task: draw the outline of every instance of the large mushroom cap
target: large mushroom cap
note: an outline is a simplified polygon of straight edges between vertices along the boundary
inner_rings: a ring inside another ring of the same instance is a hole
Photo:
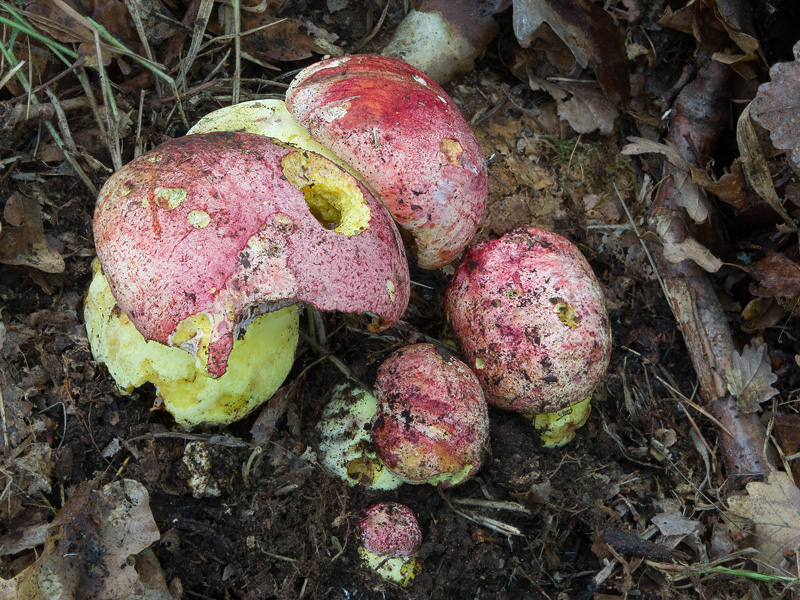
[[[300,72],[287,90],[286,103],[289,110],[309,131],[311,136],[355,168],[377,192],[400,226],[412,233],[418,249],[418,264],[425,268],[437,268],[456,258],[472,239],[485,213],[487,194],[487,172],[483,153],[474,133],[446,92],[425,74],[400,60],[378,55],[354,55],[317,62]]]
[[[539,228],[517,228],[496,240],[477,245],[467,252],[458,266],[445,297],[445,311],[467,362],[479,377],[489,403],[499,407],[530,414],[555,412],[587,399],[604,374],[610,358],[611,334],[603,293],[586,259],[572,242],[557,234]]]
[[[97,253],[118,304],[146,339],[190,350],[209,374],[215,377],[224,374],[234,338],[257,315],[295,302],[309,303],[322,310],[375,314],[384,326],[395,322],[404,313],[409,297],[409,274],[398,232],[382,205],[362,184],[326,158],[312,152],[284,147],[263,136],[245,133],[216,132],[173,139],[126,165],[108,180],[99,194],[94,223]]]

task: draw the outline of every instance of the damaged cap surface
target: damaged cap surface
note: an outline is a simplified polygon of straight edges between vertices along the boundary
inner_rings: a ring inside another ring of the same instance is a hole
[[[126,165],[107,181],[99,195],[94,222],[97,253],[118,304],[146,339],[181,347],[193,353],[204,370],[216,378],[224,373],[235,336],[257,315],[296,302],[309,303],[322,310],[375,314],[386,327],[403,314],[410,294],[408,269],[398,232],[382,205],[362,184],[326,158],[312,152],[284,147],[265,137],[248,133],[214,132],[173,139]]]
[[[286,95],[287,107],[313,137],[358,171],[377,192],[399,225],[411,233],[416,241],[418,264],[424,268],[437,268],[456,258],[473,237],[485,214],[487,195],[487,170],[482,150],[472,130],[452,100],[440,86],[422,72],[397,59],[374,55],[355,55],[321,61],[302,70],[292,83]]]

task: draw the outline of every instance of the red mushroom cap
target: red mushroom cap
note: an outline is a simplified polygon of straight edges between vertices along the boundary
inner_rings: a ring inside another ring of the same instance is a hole
[[[413,555],[420,549],[422,541],[422,533],[417,520],[412,510],[403,504],[388,502],[373,505],[366,510],[365,517],[360,523],[361,540],[364,547],[372,553],[389,557],[403,557]]]
[[[467,366],[449,353],[431,344],[416,344],[402,348],[389,356],[379,368],[375,386],[379,405],[373,429],[373,440],[378,453],[389,471],[409,483],[432,483],[447,486],[458,484],[475,474],[480,468],[489,430],[488,409],[479,381]]]
[[[442,88],[422,72],[399,60],[379,55],[352,55],[319,62],[301,70],[286,93],[287,108],[309,131],[312,137],[356,169],[377,192],[399,225],[414,235],[418,251],[418,264],[424,268],[437,268],[456,258],[472,239],[485,214],[487,195],[487,171],[484,156],[474,133],[453,101]]]
[[[216,377],[226,372],[227,358],[240,327],[256,315],[296,302],[309,303],[322,310],[377,314],[387,325],[396,321],[406,309],[409,295],[409,273],[399,234],[380,202],[360,183],[325,158],[310,152],[284,147],[261,135],[242,133],[218,132],[173,139],[128,164],[108,179],[99,195],[94,222],[97,253],[117,302],[145,338],[173,346],[177,326],[188,317],[203,315],[207,324],[207,372]],[[337,200],[340,184],[347,188],[365,216],[361,228],[347,235],[328,229],[312,211],[303,191],[316,189]],[[176,343],[188,348],[197,340]]]
[[[467,362],[479,377],[489,403],[499,407],[530,414],[555,412],[587,398],[605,373],[611,353],[611,333],[603,293],[586,259],[572,242],[557,234],[539,228],[517,228],[496,240],[477,245],[467,252],[458,266],[445,296],[445,311]]]

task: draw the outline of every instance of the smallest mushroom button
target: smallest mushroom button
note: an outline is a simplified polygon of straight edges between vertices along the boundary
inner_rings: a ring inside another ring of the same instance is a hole
[[[361,546],[359,552],[365,565],[377,572],[382,578],[406,585],[418,574],[422,566],[422,559],[416,556],[422,544],[422,533],[413,511],[408,507],[400,503],[388,502],[372,505],[366,510],[364,519],[360,523]]]

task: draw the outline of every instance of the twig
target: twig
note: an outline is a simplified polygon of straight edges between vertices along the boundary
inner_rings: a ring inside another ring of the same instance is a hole
[[[372,40],[376,36],[380,29],[382,27],[388,13],[388,10],[391,3],[390,0],[387,0],[386,4],[380,18],[378,22],[371,32],[354,47],[351,53],[355,53]]]
[[[763,476],[769,471],[763,449],[766,443],[765,433],[756,414],[742,414],[727,387],[727,369],[731,368],[734,349],[731,330],[708,274],[693,261],[685,260],[679,263],[671,263],[660,253],[655,257],[677,322],[682,333],[700,384],[700,395],[707,409],[728,433],[718,438],[729,477]],[[727,121],[727,93],[728,67],[716,61],[709,61],[700,71],[696,80],[681,91],[674,105],[674,113],[667,138],[690,164],[699,164],[699,156],[710,156]],[[690,236],[684,212],[678,205],[673,177],[674,168],[667,164],[665,178],[659,188],[648,216],[649,229],[654,232],[659,222],[668,221],[673,238],[680,241]]]

